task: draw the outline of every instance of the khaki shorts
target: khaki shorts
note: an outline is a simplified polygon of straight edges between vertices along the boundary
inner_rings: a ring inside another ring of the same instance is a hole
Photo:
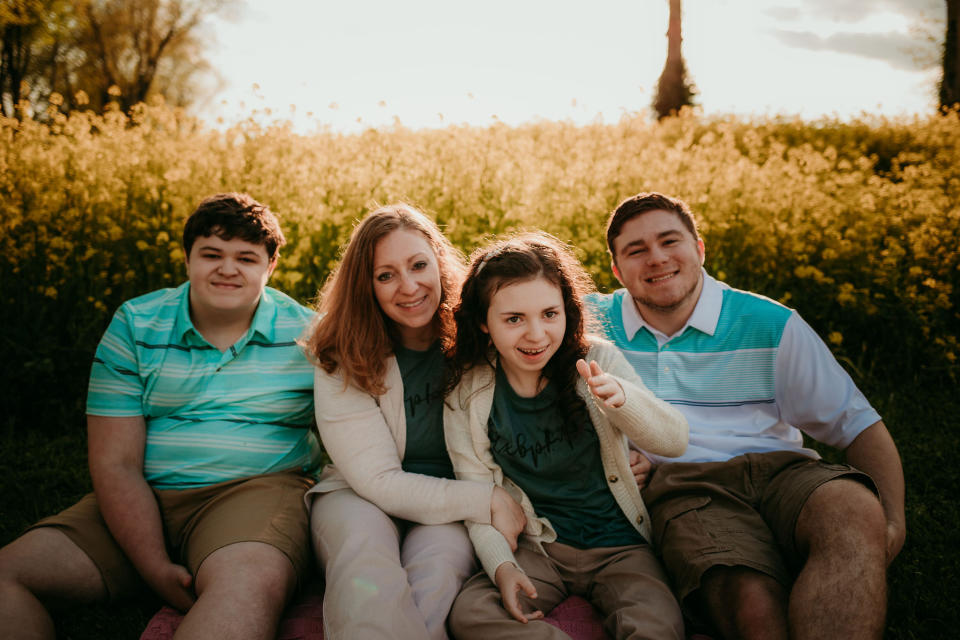
[[[187,490],[154,490],[161,514],[169,553],[172,561],[185,566],[194,576],[206,557],[222,547],[239,542],[263,542],[283,552],[291,560],[301,584],[312,568],[309,534],[309,517],[302,496],[314,483],[313,479],[298,472],[281,472],[250,477]],[[42,520],[29,528],[53,527],[63,532],[89,556],[99,569],[111,599],[126,597],[144,589],[145,585],[110,533],[100,513],[94,494],[90,493],[74,505],[54,516]]]
[[[826,482],[843,477],[861,482],[876,493],[875,484],[869,476],[846,464],[832,464],[794,452],[749,453],[721,462],[697,463],[666,463],[656,469],[643,496],[651,517],[655,544],[673,580],[680,601],[699,588],[702,575],[713,566],[747,566],[770,576],[789,589],[804,560],[803,554],[796,546],[795,529],[802,508],[813,491]]]

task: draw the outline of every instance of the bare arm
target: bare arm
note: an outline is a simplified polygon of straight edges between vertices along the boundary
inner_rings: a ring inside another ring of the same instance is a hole
[[[194,602],[192,578],[187,569],[171,561],[166,550],[160,513],[153,493],[143,476],[143,468],[146,428],[143,417],[109,417],[88,415],[88,452],[90,471],[99,508],[111,533],[139,573],[155,592],[176,608],[186,612]]]
[[[847,462],[870,475],[876,483],[887,520],[887,557],[888,565],[897,555],[903,546],[906,534],[904,498],[905,494],[904,477],[900,457],[895,444],[883,422],[878,421],[859,434],[845,451]]]

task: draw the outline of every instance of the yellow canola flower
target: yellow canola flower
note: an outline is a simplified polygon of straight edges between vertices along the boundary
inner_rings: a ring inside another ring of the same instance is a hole
[[[346,134],[322,128],[303,136],[286,124],[241,123],[224,130],[209,130],[175,107],[154,102],[125,113],[72,112],[57,122],[0,117],[0,282],[28,282],[31,294],[55,308],[66,301],[117,296],[183,280],[183,257],[178,235],[187,216],[203,198],[217,191],[246,191],[278,213],[287,241],[276,285],[303,302],[313,298],[333,268],[355,222],[374,206],[399,200],[412,202],[436,219],[457,248],[468,253],[494,234],[540,227],[571,243],[601,291],[616,288],[603,238],[606,218],[618,202],[640,191],[661,191],[691,204],[706,244],[708,270],[722,281],[787,302],[815,324],[837,330],[849,352],[880,353],[874,346],[893,345],[939,357],[959,352],[955,317],[960,289],[960,257],[949,241],[960,234],[960,157],[952,141],[960,138],[960,118],[865,119],[855,122],[709,118],[688,114],[659,123],[629,114],[612,124],[577,125],[545,121],[513,127],[500,122],[486,127],[453,126],[413,131],[398,124]],[[910,331],[864,330],[895,317],[914,324]],[[950,337],[945,346],[933,349],[923,334]],[[48,286],[57,290],[57,298],[44,297]]]

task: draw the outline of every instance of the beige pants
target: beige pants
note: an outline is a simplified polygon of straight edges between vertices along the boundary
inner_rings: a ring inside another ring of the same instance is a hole
[[[448,611],[462,584],[476,569],[473,547],[462,523],[435,525],[419,525],[394,519],[347,488],[315,497],[311,512],[311,526],[314,549],[325,573],[326,586],[323,608],[325,639],[330,640],[384,639],[413,640],[445,640],[447,636],[445,624]]]
[[[526,612],[538,609],[547,614],[569,595],[579,595],[590,601],[600,612],[606,632],[615,639],[683,639],[684,629],[680,608],[670,589],[664,571],[648,545],[640,545],[582,550],[559,543],[546,543],[547,556],[522,547],[514,555],[536,588],[538,599],[532,600],[520,593],[521,608]],[[563,631],[541,620],[523,624],[513,619],[502,605],[499,590],[482,571],[468,581],[456,600],[450,615],[450,630],[457,640],[479,639],[483,640],[521,637],[525,639],[553,639],[570,638]]]

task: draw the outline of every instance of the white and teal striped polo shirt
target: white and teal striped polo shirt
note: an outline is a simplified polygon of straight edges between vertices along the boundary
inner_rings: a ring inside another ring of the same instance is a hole
[[[588,296],[587,303],[601,323],[606,337],[616,344],[654,394],[677,407],[690,423],[690,441],[686,453],[679,458],[655,460],[693,462],[718,461],[749,452],[792,450],[815,457],[819,454],[803,446],[801,430],[817,440],[844,449],[865,429],[881,419],[815,332],[793,311],[765,297],[731,288],[703,272],[704,286],[692,316],[677,334],[667,337],[646,324],[626,290]]]
[[[87,399],[87,414],[118,417],[144,416],[147,427],[144,472],[149,485],[161,489],[184,489],[291,468],[312,469],[319,459],[319,444],[310,427],[313,419],[313,368],[295,341],[310,321],[313,313],[286,295],[268,287],[262,295],[248,332],[224,353],[209,344],[194,327],[189,314],[189,282],[177,288],[158,290],[124,303],[115,314],[95,353]]]

